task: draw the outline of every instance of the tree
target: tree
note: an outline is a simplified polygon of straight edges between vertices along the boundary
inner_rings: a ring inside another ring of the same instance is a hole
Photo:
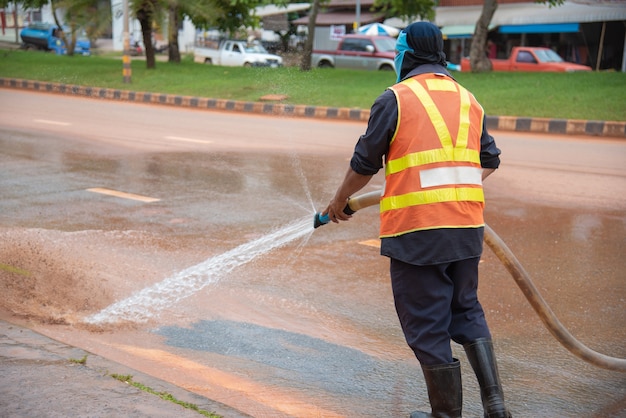
[[[227,33],[232,37],[243,27],[258,27],[259,19],[251,11],[264,0],[132,0],[134,15],[141,24],[143,41],[145,46],[145,51],[147,68],[155,68],[156,64],[154,47],[152,43],[152,32],[155,22],[165,21],[167,15],[168,29],[168,53],[170,62],[180,62],[180,52],[178,48],[178,26],[186,15],[197,28],[214,28]],[[272,4],[285,4],[286,0],[273,1]]]
[[[203,29],[213,28],[226,33],[233,38],[242,28],[251,27],[258,27],[260,19],[252,11],[258,6],[262,4],[284,5],[288,4],[288,0],[148,0],[154,4],[152,25],[162,14],[164,21],[167,14],[168,40],[168,53],[170,62],[180,62],[180,52],[178,48],[178,28],[181,21],[186,17],[193,23],[196,28]],[[154,54],[154,49],[146,47],[146,58],[149,63],[148,54]],[[147,0],[133,0],[144,4]]]
[[[256,7],[262,4],[264,0],[204,0],[211,4],[214,14],[202,13],[195,12],[187,14],[194,25],[199,28],[207,29],[211,27],[227,33],[233,38],[241,28],[252,27],[258,27],[259,23],[259,17],[250,12]],[[286,0],[281,0],[273,3],[284,4]],[[266,0],[268,4],[271,1]]]
[[[223,11],[217,7],[212,0],[164,0],[164,5],[168,12],[167,17],[168,58],[169,62],[180,62],[181,58],[178,42],[178,29],[180,24],[186,16],[193,22],[198,22],[205,24],[211,21],[212,17],[218,16]]]
[[[376,0],[374,3],[373,8],[377,8],[386,13],[386,15],[399,17],[411,22],[421,19],[432,21],[435,15],[435,7],[437,2],[433,0]]]
[[[62,39],[66,46],[68,55],[73,55],[77,39],[84,32],[91,42],[95,43],[96,39],[101,35],[106,28],[111,26],[111,21],[110,6],[98,0],[51,0],[50,3],[52,9],[55,22],[60,28],[62,26],[59,14],[62,14],[66,25],[70,28],[70,39],[65,38],[65,31],[62,32]]]
[[[471,46],[470,49],[470,64],[472,72],[486,72],[492,70],[492,65],[486,54],[488,29],[497,8],[497,0],[485,0],[483,6],[481,14],[476,24]],[[536,0],[535,3],[540,3],[547,4],[551,7],[555,7],[563,4],[565,0]]]
[[[140,22],[145,51],[147,68],[151,69],[156,68],[156,62],[152,34],[156,22],[167,22],[168,26],[167,34],[169,59],[172,62],[180,62],[180,52],[178,48],[178,28],[181,21],[187,16],[197,28],[215,28],[232,36],[243,27],[257,27],[260,19],[251,12],[257,6],[264,3],[279,5],[286,5],[289,0],[129,0],[133,16]],[[51,4],[56,24],[61,27],[60,10],[64,11],[65,24],[70,28],[70,39],[62,38],[68,47],[68,54],[72,55],[78,29],[85,29],[90,39],[95,39],[105,25],[110,26],[111,19],[110,8],[98,7],[104,0],[16,0],[15,4],[21,4],[23,8],[39,8]],[[0,0],[0,7],[6,7],[11,0]]]
[[[372,8],[379,10],[390,16],[396,16],[411,21],[421,18],[432,20],[434,17],[435,0],[375,0]],[[313,0],[310,10],[308,28],[308,36],[304,45],[304,51],[300,67],[301,71],[309,71],[311,68],[311,58],[314,41],[315,24],[320,6],[320,2],[326,0]]]
[[[180,63],[181,58],[180,53],[178,42],[178,27],[182,17],[179,8],[177,4],[171,4],[175,2],[170,2],[168,10],[168,61]]]
[[[57,27],[64,29],[58,33],[66,48],[66,52],[69,57],[73,55],[78,35],[84,30],[89,38],[93,42],[106,26],[110,27],[111,22],[110,7],[103,7],[102,1],[96,0],[19,0],[13,2],[16,7],[20,5],[25,9],[32,8],[39,9],[49,4],[52,10],[54,20]],[[7,0],[0,0],[0,7],[6,7],[10,1]]]
[[[492,70],[492,63],[488,58],[486,53],[488,30],[489,25],[498,6],[497,0],[485,0],[483,6],[481,14],[476,24],[474,33],[470,49],[470,64],[472,72],[484,72]]]
[[[135,16],[140,23],[146,58],[146,69],[156,69],[156,63],[153,43],[152,42],[152,35],[153,23],[158,12],[159,0],[135,0],[132,4],[133,11]]]
[[[320,0],[313,0],[311,6],[309,15],[308,30],[308,35],[305,41],[300,69],[302,71],[311,71],[311,60],[314,41],[314,36],[317,17],[319,11],[320,5]]]
[[[23,9],[30,9],[28,8],[38,9],[48,4],[48,0],[17,0],[13,1],[7,0],[0,0],[0,7],[3,8],[7,7],[12,2],[14,6],[14,10],[18,10],[20,5]],[[17,25],[18,19],[16,14],[15,17],[16,42],[18,39],[18,23]]]
[[[54,20],[57,27],[64,29],[57,32],[57,36],[60,37],[64,45],[68,56],[73,56],[76,43],[76,36],[77,26],[76,22],[73,18],[76,11],[72,9],[72,4],[65,4],[64,2],[51,0],[50,3]],[[64,26],[60,21],[58,14],[59,7],[70,6],[66,11],[65,17],[69,22]],[[69,43],[65,27],[69,26],[70,32],[70,38]]]

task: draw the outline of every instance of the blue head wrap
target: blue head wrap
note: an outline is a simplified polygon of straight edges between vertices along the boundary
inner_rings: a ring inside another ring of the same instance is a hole
[[[414,52],[408,45],[406,40],[407,36],[406,32],[401,31],[397,39],[396,45],[395,50],[396,48],[396,55],[394,59],[395,67],[397,75],[397,82],[401,82],[401,70],[404,56],[407,51]]]
[[[403,29],[399,35],[396,44],[396,55],[394,60],[397,74],[397,83],[406,77],[410,71],[422,64],[437,64],[446,67],[446,57],[443,51],[443,37],[441,32],[437,26],[429,22],[415,22]]]

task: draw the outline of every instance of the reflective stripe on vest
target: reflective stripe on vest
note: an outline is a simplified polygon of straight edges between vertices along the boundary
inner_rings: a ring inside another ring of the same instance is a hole
[[[482,169],[480,165],[480,137],[484,112],[468,91],[446,76],[431,74],[424,74],[404,81],[400,84],[392,87],[398,101],[398,124],[395,135],[391,142],[386,164],[386,188],[380,204],[381,218],[381,237],[395,236],[418,230],[441,228],[476,227],[484,225],[483,214],[484,196],[482,188]],[[457,102],[440,110],[436,104],[437,100],[457,100]],[[428,119],[424,118],[414,106],[422,106]],[[410,105],[411,114],[403,114]],[[458,120],[458,126],[448,125]]]
[[[482,169],[471,167],[457,166],[455,167],[441,167],[423,170],[420,171],[420,183],[422,188],[458,184],[467,184],[482,185]]]
[[[395,209],[399,209],[410,206],[422,205],[430,203],[441,202],[474,201],[484,202],[484,197],[483,190],[479,188],[446,188],[442,189],[414,192],[398,196],[394,196],[381,200],[381,211],[387,211]]]
[[[417,80],[411,78],[404,82],[415,94],[423,105],[438,135],[442,148],[409,154],[399,159],[388,161],[386,167],[386,173],[391,174],[409,167],[428,164],[436,162],[455,161],[470,161],[480,165],[479,151],[466,148],[468,139],[470,119],[469,115],[471,103],[468,91],[463,88],[459,88],[460,92],[461,104],[458,133],[456,145],[453,145],[452,138],[446,123],[442,115],[427,91]],[[456,84],[448,79],[430,79],[425,81],[430,90],[447,91],[456,91]]]

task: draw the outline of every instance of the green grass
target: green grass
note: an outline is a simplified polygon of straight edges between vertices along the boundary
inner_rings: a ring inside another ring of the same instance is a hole
[[[200,408],[197,405],[179,400],[172,395],[166,392],[159,392],[132,379],[133,375],[127,375],[111,374],[112,377],[120,381],[135,387],[143,391],[157,396],[164,400],[174,403],[188,409],[195,411],[204,416],[211,418],[222,418],[222,416]]]
[[[71,363],[85,365],[87,361],[87,355],[85,355],[80,359],[70,358],[69,360]]]
[[[335,69],[327,70],[314,69],[309,72],[302,72],[296,67],[285,67],[277,69],[257,68],[221,67],[196,64],[189,55],[180,64],[157,62],[157,70],[147,70],[145,62],[137,59],[132,60],[132,84],[123,83],[122,64],[119,56],[69,57],[34,51],[6,50],[0,52],[0,77],[26,79],[97,87],[245,101],[257,101],[266,94],[283,94],[288,96],[285,102],[291,104],[369,109],[375,98],[395,81],[395,74],[388,72],[355,71]],[[502,73],[452,73],[459,82],[473,92],[489,115],[596,120],[626,121],[626,74],[617,72],[553,73]]]

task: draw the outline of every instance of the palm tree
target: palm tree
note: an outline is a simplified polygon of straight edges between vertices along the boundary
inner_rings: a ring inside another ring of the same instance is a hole
[[[140,23],[141,27],[143,43],[144,43],[146,59],[146,67],[149,69],[156,69],[156,63],[153,43],[152,42],[152,35],[153,23],[159,9],[159,0],[136,0],[132,2],[134,15]]]
[[[92,42],[111,24],[110,6],[102,4],[100,0],[23,0],[21,1],[13,1],[15,5],[21,4],[23,8],[40,8],[50,4],[55,24],[60,28],[68,28],[69,32],[64,30],[59,32],[59,36],[66,46],[66,52],[69,57],[73,55],[78,35],[84,29],[88,37]],[[9,3],[8,0],[0,0],[0,7],[4,7]]]

